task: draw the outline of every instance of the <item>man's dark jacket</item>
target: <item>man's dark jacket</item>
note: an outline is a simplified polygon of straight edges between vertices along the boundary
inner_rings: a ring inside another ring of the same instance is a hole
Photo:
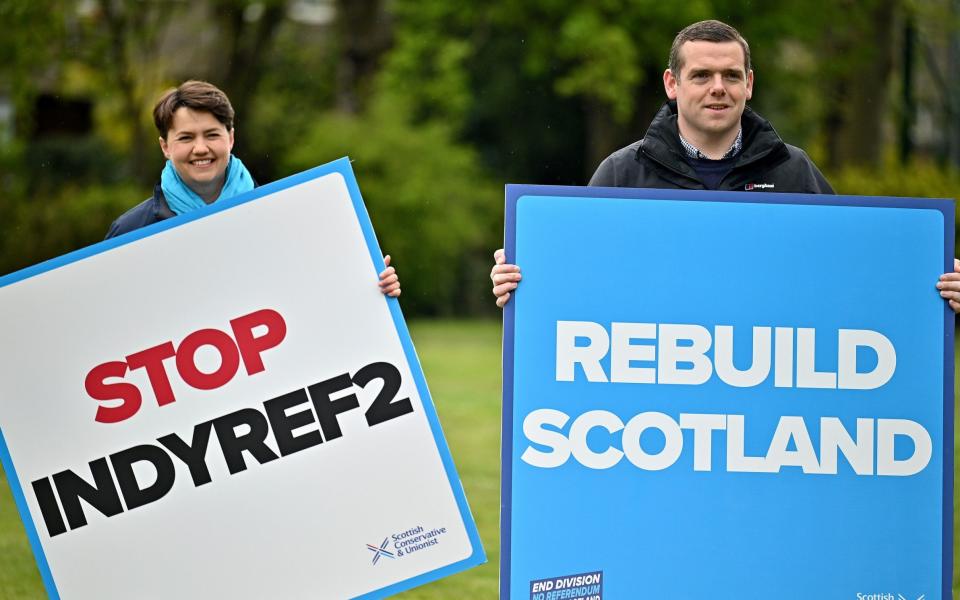
[[[769,122],[747,107],[742,116],[743,144],[733,168],[721,181],[717,189],[735,191],[758,191],[800,193],[834,193],[830,185],[803,150],[784,143]],[[613,153],[600,164],[590,181],[591,186],[653,188],[707,189],[693,168],[684,158],[685,154],[678,134],[676,102],[670,101],[659,111],[642,139]]]
[[[151,197],[132,208],[115,220],[110,227],[105,240],[174,216],[173,212],[169,207],[162,192],[160,184],[157,184]]]

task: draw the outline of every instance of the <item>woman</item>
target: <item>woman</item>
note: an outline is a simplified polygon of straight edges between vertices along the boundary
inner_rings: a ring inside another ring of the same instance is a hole
[[[215,86],[207,82],[190,80],[165,93],[154,107],[153,118],[160,136],[159,143],[167,162],[151,197],[123,214],[111,226],[105,238],[111,238],[179,214],[187,213],[222,199],[229,198],[253,189],[256,185],[243,163],[231,153],[234,142],[233,109],[227,96]],[[383,258],[387,267],[379,276],[379,287],[386,296],[397,297],[401,292],[398,277],[388,255]]]

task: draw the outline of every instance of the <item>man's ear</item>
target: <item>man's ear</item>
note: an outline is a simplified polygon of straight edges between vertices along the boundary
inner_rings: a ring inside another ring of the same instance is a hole
[[[669,100],[676,100],[677,96],[677,87],[679,83],[672,70],[668,68],[663,72],[663,82],[666,95]]]
[[[754,79],[754,73],[752,69],[747,73],[746,84],[746,99],[749,100],[752,98],[752,91]]]
[[[164,155],[167,159],[171,159],[170,153],[168,149],[167,143],[164,137],[159,137],[158,139],[162,151]]]

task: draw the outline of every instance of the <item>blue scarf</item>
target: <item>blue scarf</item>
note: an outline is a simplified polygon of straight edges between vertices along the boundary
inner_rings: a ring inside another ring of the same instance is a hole
[[[206,202],[193,190],[183,182],[172,163],[168,159],[161,175],[161,188],[168,205],[175,214],[183,214],[205,206]],[[224,183],[219,196],[215,201],[232,197],[253,189],[254,183],[250,173],[239,159],[231,154],[226,171]]]

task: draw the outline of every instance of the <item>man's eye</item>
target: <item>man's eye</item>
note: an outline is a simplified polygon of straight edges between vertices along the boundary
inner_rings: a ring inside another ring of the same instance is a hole
[[[692,79],[697,80],[703,80],[707,79],[707,75],[703,73],[697,73],[692,75]]]
[[[179,142],[185,142],[190,141],[191,138],[187,137],[178,137],[177,140]]]

